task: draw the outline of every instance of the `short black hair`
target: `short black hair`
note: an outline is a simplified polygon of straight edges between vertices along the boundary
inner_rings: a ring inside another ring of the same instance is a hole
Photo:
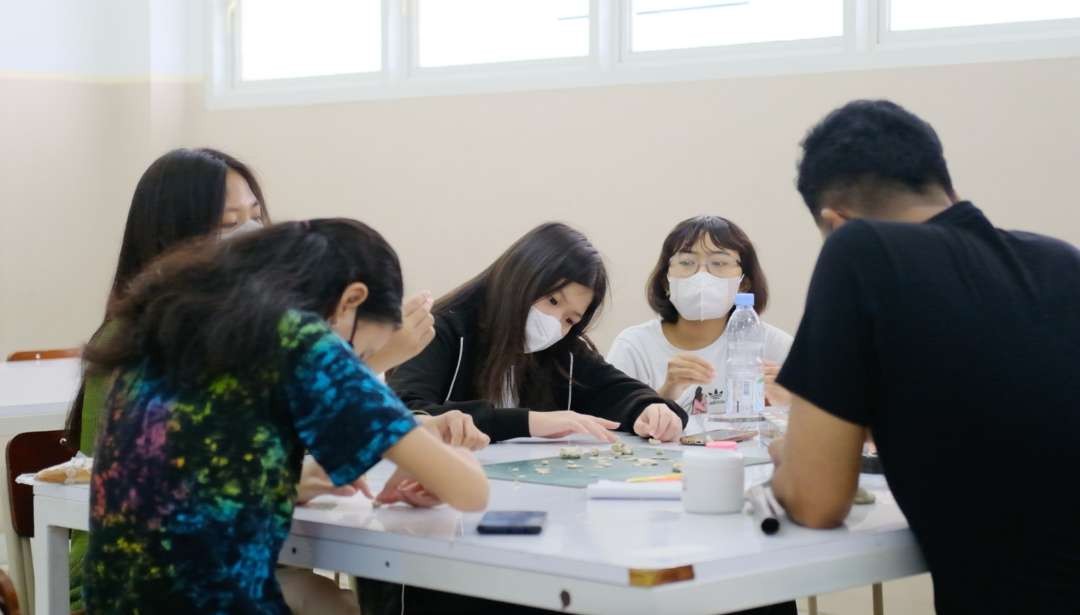
[[[646,297],[649,305],[661,318],[663,322],[676,323],[681,318],[669,295],[668,273],[671,259],[677,252],[688,251],[705,236],[710,237],[716,246],[736,252],[743,272],[744,284],[748,286],[747,292],[753,292],[755,297],[755,310],[760,314],[764,312],[768,303],[768,284],[753,244],[746,233],[735,223],[723,217],[708,215],[704,215],[684,220],[677,224],[664,240],[657,262],[646,284]]]
[[[954,192],[939,136],[929,124],[897,104],[887,100],[855,100],[833,111],[811,129],[801,143],[802,157],[798,164],[797,188],[814,217],[818,218],[822,205],[822,197],[827,191],[855,190],[861,205],[872,208],[875,204],[873,196],[877,190],[900,187],[920,192],[937,185],[953,196]]]

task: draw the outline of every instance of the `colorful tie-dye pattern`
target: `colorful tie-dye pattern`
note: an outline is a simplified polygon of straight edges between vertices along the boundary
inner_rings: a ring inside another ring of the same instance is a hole
[[[318,316],[290,311],[279,322],[280,361],[244,381],[230,375],[217,375],[203,391],[170,389],[148,362],[119,374],[108,399],[91,485],[91,530],[84,589],[88,613],[288,613],[273,573],[277,556],[289,530],[304,449],[308,449],[337,485],[353,481],[378,461],[383,453],[417,425],[413,417],[388,388],[356,358],[351,349]]]

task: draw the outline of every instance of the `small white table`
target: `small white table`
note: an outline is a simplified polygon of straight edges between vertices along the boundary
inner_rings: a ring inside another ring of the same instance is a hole
[[[571,612],[672,614],[721,613],[915,575],[927,570],[913,536],[881,478],[865,476],[862,483],[878,497],[875,505],[855,507],[843,528],[828,531],[810,530],[785,522],[779,534],[765,537],[747,515],[704,516],[683,513],[679,501],[589,501],[583,490],[493,480],[490,509],[547,510],[548,523],[540,536],[481,536],[475,530],[480,514],[460,514],[445,507],[423,511],[396,506],[374,509],[362,495],[350,498],[324,496],[295,511],[292,530],[279,557],[281,562],[299,566],[340,571],[360,576]],[[88,516],[88,487],[37,484],[35,490],[37,613],[67,613],[68,587],[67,528],[86,529]],[[487,463],[557,455],[559,443],[508,443],[492,446],[479,454]],[[373,488],[383,482],[393,467],[381,463],[368,476]],[[746,468],[749,482],[761,482],[771,473],[771,465]],[[649,586],[641,581],[666,576],[691,579]]]
[[[81,375],[81,364],[79,358],[10,362],[0,362],[0,480],[7,481],[6,448],[11,438],[23,432],[54,430],[62,427],[68,410],[77,390]],[[0,491],[5,496],[0,498],[0,529],[3,533],[7,562],[21,603],[26,607],[33,604],[32,597],[28,590],[31,584],[24,578],[22,545],[13,530],[6,487]]]

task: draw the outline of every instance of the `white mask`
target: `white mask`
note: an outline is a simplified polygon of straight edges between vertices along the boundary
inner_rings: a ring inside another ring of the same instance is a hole
[[[221,231],[219,238],[224,240],[246,234],[263,229],[265,225],[254,219],[250,218],[243,223]]]
[[[545,313],[532,305],[527,317],[525,350],[526,354],[542,351],[552,346],[564,337],[560,320],[554,316]]]
[[[727,315],[733,305],[742,277],[721,278],[704,271],[699,272],[687,278],[678,278],[668,277],[670,293],[669,299],[683,318],[690,321],[700,321],[721,318]]]

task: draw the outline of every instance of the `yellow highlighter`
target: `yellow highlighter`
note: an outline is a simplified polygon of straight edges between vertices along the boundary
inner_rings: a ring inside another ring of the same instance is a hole
[[[664,482],[678,481],[683,477],[680,473],[672,473],[663,475],[636,477],[630,478],[625,481],[628,483]]]

